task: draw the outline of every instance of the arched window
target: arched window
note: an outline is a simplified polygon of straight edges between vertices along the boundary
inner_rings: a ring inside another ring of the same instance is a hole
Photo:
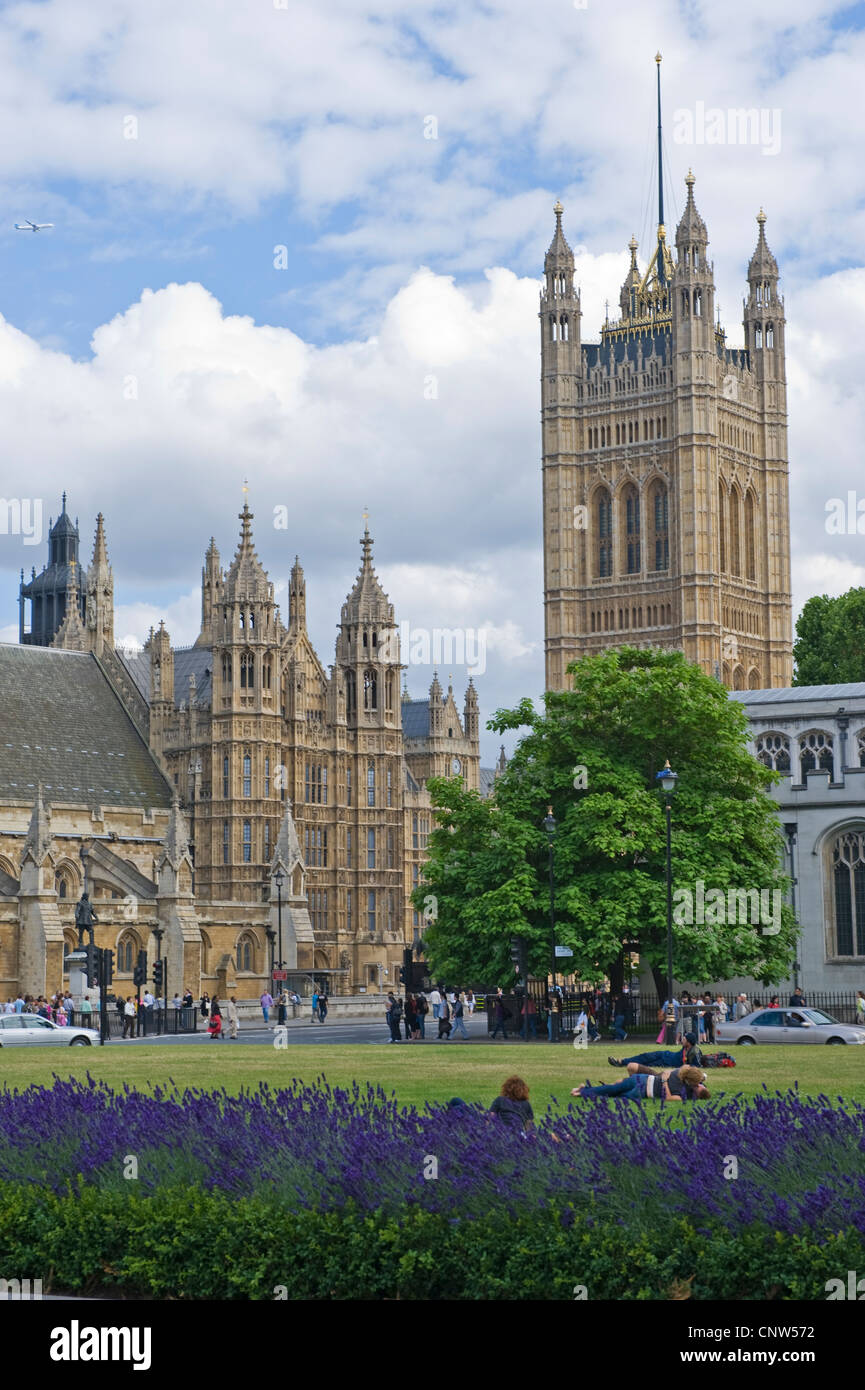
[[[719,480],[718,511],[719,557],[719,568],[722,573],[727,573],[727,500],[725,488],[723,482]]]
[[[733,690],[744,690],[744,673],[743,669],[739,664],[734,668],[733,677]]]
[[[865,956],[865,830],[847,830],[836,837],[831,848],[833,881],[834,931],[834,954],[838,956]]]
[[[756,579],[755,513],[754,493],[749,489],[745,496],[745,566],[746,578],[752,581]]]
[[[755,739],[756,757],[768,767],[783,773],[789,773],[791,768],[790,751],[790,740],[788,736],[775,732],[768,732]]]
[[[223,655],[222,660],[222,679],[223,683],[226,687],[230,688],[232,684],[232,663],[230,655]]]
[[[356,713],[356,683],[355,672],[351,670],[346,671],[346,699],[347,717],[352,718]]]
[[[748,688],[752,690],[756,690],[760,688],[760,674],[758,668],[753,668],[749,671],[748,678]]]
[[[235,958],[238,971],[251,973],[255,971],[256,957],[256,942],[250,933],[244,933],[238,940],[235,950]]]
[[[241,689],[252,689],[254,686],[254,657],[252,653],[242,653],[240,663],[240,681]]]
[[[766,348],[774,348],[774,329],[771,324],[766,326]]]
[[[364,688],[364,709],[368,711],[377,711],[377,676],[374,670],[366,670],[363,678]]]
[[[624,491],[622,500],[625,517],[626,551],[626,572],[630,574],[639,573],[641,565],[640,548],[640,506],[638,492],[634,486],[630,485]]]
[[[223,798],[228,799],[230,792],[230,771],[229,756],[225,755],[223,759]]]
[[[819,730],[811,730],[801,736],[799,740],[800,768],[800,780],[805,783],[808,771],[819,770],[827,770],[832,774],[834,765],[833,750],[833,738],[830,732]]]
[[[651,490],[649,504],[649,512],[652,529],[650,549],[651,562],[655,571],[665,570],[669,568],[668,494],[665,486],[657,481]]]
[[[612,503],[610,495],[606,489],[601,489],[597,496],[596,505],[597,575],[602,578],[611,576],[613,572],[612,557]]]
[[[375,806],[375,766],[373,762],[370,762],[367,770],[367,806]]]
[[[243,795],[245,799],[251,797],[251,755],[247,753],[243,757]]]
[[[119,974],[132,975],[137,961],[137,954],[141,948],[136,935],[128,932],[121,935],[117,946],[116,961],[116,968]]]
[[[262,668],[262,685],[264,689],[270,689],[272,684],[272,659],[269,655],[263,659]]]
[[[243,863],[251,863],[252,836],[251,838],[251,823],[248,819],[243,821]]]
[[[740,536],[741,531],[740,520],[740,514],[741,502],[738,490],[735,486],[731,489],[729,501],[729,533],[730,573],[737,577],[742,574]]]

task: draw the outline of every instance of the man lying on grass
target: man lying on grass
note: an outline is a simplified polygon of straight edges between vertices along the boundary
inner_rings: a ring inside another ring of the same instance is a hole
[[[630,1063],[628,1067],[628,1077],[617,1083],[595,1086],[588,1083],[572,1090],[571,1095],[582,1098],[610,1097],[636,1100],[649,1099],[681,1101],[701,1099],[708,1097],[710,1093],[705,1083],[705,1075],[700,1069],[690,1066],[682,1066],[675,1070],[670,1069],[657,1073],[639,1063]]]
[[[697,1037],[695,1033],[689,1032],[684,1035],[684,1045],[674,1050],[649,1051],[620,1059],[609,1056],[608,1063],[612,1066],[622,1068],[634,1062],[649,1067],[667,1067],[674,1068],[684,1065],[702,1068],[703,1060],[702,1051],[697,1044]]]

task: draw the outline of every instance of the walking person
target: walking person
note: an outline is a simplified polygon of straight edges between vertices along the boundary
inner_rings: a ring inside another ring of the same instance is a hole
[[[629,1035],[626,1029],[626,1019],[629,1000],[626,995],[620,993],[616,998],[613,1008],[613,1030],[616,1041],[625,1041]]]
[[[469,989],[465,991],[465,1005],[469,1018],[472,1018],[476,1003],[475,997],[472,990]]]
[[[728,1006],[722,994],[717,994],[715,1003],[716,1023],[723,1026],[727,1021],[729,1010]]]
[[[319,1020],[321,1024],[325,1023],[328,1011],[329,1002],[327,992],[325,987],[319,995],[318,1002],[318,1006]]]
[[[132,996],[126,998],[123,1008],[124,1021],[123,1038],[133,1037],[135,1028],[137,1011]]]
[[[454,1026],[453,1035],[455,1039],[459,1032],[465,1040],[468,1040],[468,1035],[465,1024],[464,1017],[464,1005],[462,999],[461,994],[457,992],[453,1009],[453,1016]]]
[[[416,1030],[417,1006],[417,1002],[415,996],[408,992],[405,998],[404,1027],[406,1041],[412,1041]]]
[[[314,1023],[318,1017],[319,994],[317,987],[315,987],[312,994],[311,1001],[312,1012],[311,1017],[311,1023]]]
[[[232,996],[229,1002],[227,1011],[229,1023],[229,1032],[230,1040],[237,1040],[239,1028],[239,1020],[236,996]]]
[[[705,1038],[708,1043],[714,1043],[715,1006],[712,1000],[710,992],[707,989],[704,994],[703,1004],[704,1014],[704,1024]]]
[[[534,998],[527,994],[522,1005],[520,1013],[523,1021],[522,1030],[523,1035],[527,1041],[529,1033],[537,1040],[537,1007]]]
[[[388,1025],[391,1033],[390,1043],[401,1043],[400,1030],[400,1025],[402,1014],[402,1005],[390,991],[387,997],[388,1001],[386,1013]]]
[[[225,1035],[222,1028],[221,1010],[218,999],[215,995],[211,1002],[208,1029],[212,1040],[222,1037],[225,1041]]]
[[[743,993],[738,996],[735,1012],[736,1021],[739,1021],[748,1015],[751,1011],[751,1006],[746,995]]]
[[[865,991],[859,990],[856,997],[856,1017],[855,1021],[858,1026],[865,1026]]]
[[[493,1040],[497,1037],[500,1027],[504,1040],[507,1040],[507,1013],[505,1007],[501,989],[499,989],[493,1003],[495,1026],[492,1036]]]
[[[442,997],[438,1019],[438,1040],[449,1040],[452,1026],[450,1019],[450,1007],[445,997]]]
[[[208,993],[203,993],[201,997],[199,1007],[202,1018],[206,1020],[209,1016],[210,1000]]]
[[[269,1012],[272,1007],[274,1002],[272,996],[266,987],[260,998],[260,1004],[262,1011],[264,1022],[267,1025],[269,1021]]]
[[[284,990],[280,990],[276,1001],[277,1011],[277,1017],[278,1025],[283,1026],[286,1022],[287,1015],[286,1011],[287,1003],[286,995]]]
[[[430,994],[429,1001],[432,1007],[432,1015],[434,1020],[439,1019],[442,997],[439,987],[435,985]]]
[[[429,1011],[429,1004],[424,993],[422,991],[417,998],[417,1012],[416,1017],[417,1037],[421,1040],[425,1040],[425,1019]]]

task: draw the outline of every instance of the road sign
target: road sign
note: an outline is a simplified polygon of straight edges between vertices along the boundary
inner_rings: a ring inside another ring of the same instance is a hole
[[[555,945],[555,955],[557,958],[564,957],[569,957],[573,955],[572,949],[561,945]]]
[[[288,972],[283,970],[277,970],[275,969],[272,974],[272,979],[275,981],[283,981],[287,980]]]

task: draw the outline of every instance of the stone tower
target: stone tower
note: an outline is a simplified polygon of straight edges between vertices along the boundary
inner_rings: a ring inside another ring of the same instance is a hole
[[[563,233],[561,204],[555,205],[556,229],[546,257],[541,303],[542,415],[546,670],[547,689],[566,689],[568,663],[584,655],[623,645],[674,647],[734,689],[790,686],[793,678],[783,301],[777,295],[778,267],[766,243],[761,211],[758,244],[748,270],[744,349],[727,348],[723,329],[714,323],[714,281],[705,224],[694,202],[694,177],[688,172],[686,206],[675,235],[675,262],[667,245],[661,196],[656,243],[646,272],[639,271],[636,240],[630,242],[631,262],[620,296],[620,318],[604,322],[599,343],[581,343],[579,295],[574,291],[574,259]]]
[[[66,510],[66,492],[62,496],[61,515],[49,528],[49,562],[38,575],[33,567],[30,581],[25,582],[22,569],[19,593],[19,643],[50,646],[59,630],[69,607],[76,605],[81,622],[85,620],[86,582],[79,563],[79,533],[77,521],[73,522]],[[30,608],[28,629],[26,605],[29,600]],[[76,627],[74,615],[69,621]]]
[[[92,560],[86,576],[86,622],[91,649],[100,658],[107,647],[110,651],[114,646],[114,602],[113,573],[108,560],[102,512],[97,515],[97,523]]]

